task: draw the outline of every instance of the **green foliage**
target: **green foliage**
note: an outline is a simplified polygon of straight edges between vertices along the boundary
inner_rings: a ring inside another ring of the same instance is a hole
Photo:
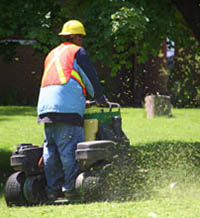
[[[94,58],[101,61],[105,65],[111,67],[114,74],[124,66],[128,69],[132,68],[132,63],[128,58],[133,54],[137,54],[140,62],[146,61],[150,53],[157,55],[159,51],[162,41],[168,37],[174,41],[179,40],[179,46],[186,45],[189,41],[187,36],[191,33],[184,23],[182,18],[171,3],[171,0],[162,0],[160,1],[154,0],[149,4],[148,0],[125,1],[115,0],[104,1],[100,0],[94,1],[90,0],[84,1],[77,0],[72,2],[70,1],[63,1],[47,0],[43,1],[37,0],[30,1],[26,0],[16,1],[12,0],[10,1],[2,0],[0,4],[2,13],[0,15],[1,24],[0,29],[0,38],[7,38],[13,36],[20,36],[31,39],[35,39],[37,43],[33,45],[44,52],[46,52],[52,47],[56,45],[59,41],[57,34],[60,30],[63,23],[69,19],[79,19],[84,22],[88,36],[86,40],[87,47]],[[6,50],[1,47],[1,54]]]
[[[89,34],[86,40],[87,47],[95,60],[100,60],[102,64],[111,67],[113,75],[124,67],[128,70],[133,67],[130,58],[132,54],[137,54],[139,63],[145,62],[151,53],[158,57],[160,48],[164,40],[168,37],[174,41],[179,40],[179,46],[188,45],[191,43],[188,36],[192,33],[187,27],[180,15],[169,0],[163,0],[159,2],[155,0],[150,3],[146,0],[138,1],[122,1],[116,0],[103,2],[100,0],[94,1],[90,1],[90,6],[87,13],[91,15],[84,18],[87,29]],[[94,26],[94,20],[97,21]]]
[[[174,105],[178,107],[199,107],[200,105],[200,53],[198,54],[195,50],[198,45],[198,44],[194,47],[189,48],[191,49],[179,49],[176,56],[175,63],[176,63],[174,67],[170,73],[169,81],[169,85],[170,89],[173,93],[174,97]]]
[[[196,42],[191,37],[191,30],[189,29],[182,16],[176,9],[170,0],[160,0],[162,1],[152,0],[150,4],[148,0],[132,1],[120,1],[116,0],[110,1],[104,1],[98,0],[96,1],[88,1],[83,4],[89,4],[86,14],[91,14],[87,17],[84,17],[84,21],[88,34],[85,40],[85,44],[91,56],[94,60],[100,62],[103,66],[108,66],[111,72],[104,75],[105,83],[108,87],[106,91],[108,93],[109,98],[116,99],[122,104],[128,105],[133,103],[138,90],[134,90],[133,86],[137,86],[136,81],[134,56],[137,56],[137,63],[141,64],[146,62],[149,58],[150,54],[152,54],[156,57],[160,57],[160,50],[164,40],[169,39],[176,42],[176,48],[186,48],[193,47]],[[139,81],[138,84],[145,84],[145,81]],[[170,41],[168,41],[168,46],[173,47]],[[197,55],[198,51],[197,49],[192,51]],[[140,73],[142,79],[142,69]],[[190,81],[192,77],[188,76]],[[139,89],[143,89],[142,85]],[[186,98],[184,94],[182,98]],[[181,107],[185,107],[183,103]],[[114,78],[115,83],[112,83]],[[148,68],[146,72],[148,74]]]
[[[139,51],[138,50],[137,51],[139,42],[143,39],[144,34],[146,30],[146,26],[148,22],[148,18],[143,15],[141,10],[133,8],[122,7],[122,8],[111,16],[112,22],[111,21],[112,29],[112,36],[114,40],[114,48],[116,52],[113,56],[113,61],[117,63],[112,69],[113,74],[116,74],[120,69],[121,71],[121,66],[122,66],[126,65],[126,69],[131,69],[133,66],[132,62],[128,60],[128,57]]]
[[[0,29],[0,39],[6,39],[10,37],[21,37],[27,39],[32,39],[36,40],[35,46],[41,50],[45,52],[54,44],[56,40],[56,36],[53,32],[57,29],[57,23],[58,19],[56,19],[56,15],[60,10],[60,6],[53,0],[47,0],[43,1],[35,0],[30,1],[26,0],[16,1],[12,0],[10,1],[2,0],[0,4],[1,8],[0,18],[1,22]],[[0,43],[0,54],[5,54],[5,51],[14,50],[16,48],[10,49],[10,47],[6,48],[4,43]],[[10,42],[6,42],[6,46],[9,46]]]

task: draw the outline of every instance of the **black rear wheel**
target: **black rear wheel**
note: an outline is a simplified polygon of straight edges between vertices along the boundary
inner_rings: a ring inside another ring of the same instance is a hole
[[[25,199],[23,192],[23,188],[25,181],[25,173],[20,171],[12,174],[8,179],[6,183],[5,190],[5,198],[7,206],[22,206],[27,205],[27,201]]]

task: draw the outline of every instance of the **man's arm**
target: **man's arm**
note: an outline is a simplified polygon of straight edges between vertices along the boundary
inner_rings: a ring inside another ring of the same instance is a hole
[[[90,81],[94,89],[94,97],[96,101],[100,104],[104,104],[106,103],[106,99],[103,93],[103,91],[100,83],[99,80],[97,73],[87,54],[86,50],[83,48],[82,48],[77,52],[76,57],[77,63],[82,69]]]

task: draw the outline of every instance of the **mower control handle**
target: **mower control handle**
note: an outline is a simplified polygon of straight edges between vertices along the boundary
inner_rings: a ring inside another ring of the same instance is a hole
[[[107,101],[107,103],[109,107],[109,111],[112,112],[112,108],[115,107],[119,108],[118,109],[119,112],[120,110],[120,104],[112,102]],[[96,101],[94,100],[92,101],[90,101],[90,105],[92,106],[92,105],[96,104]]]
[[[115,107],[117,107],[119,112],[120,110],[120,104],[112,102],[106,102],[108,103],[110,112],[112,112],[112,108]]]

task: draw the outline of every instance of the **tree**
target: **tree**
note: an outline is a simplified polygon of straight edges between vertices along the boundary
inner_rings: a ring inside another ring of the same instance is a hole
[[[43,1],[35,0],[30,1],[26,0],[15,1],[13,0],[8,1],[4,0],[1,0],[0,5],[1,10],[0,17],[1,22],[0,27],[0,40],[8,39],[11,37],[22,37],[26,39],[35,39],[37,43],[33,44],[36,48],[47,52],[51,46],[53,46],[58,40],[53,31],[56,30],[57,23],[60,22],[59,17],[57,19],[57,14],[60,13],[60,5],[55,2],[57,1],[51,0],[47,0]],[[8,59],[12,58],[15,52],[14,48],[18,45],[8,41],[7,43],[0,43],[0,54],[2,54]]]
[[[160,92],[158,85],[154,90],[150,90],[149,87],[157,86],[154,83],[161,73],[159,69],[155,69],[154,76],[153,76],[155,80],[149,80],[150,84],[146,83],[145,78],[148,73],[148,68],[141,65],[146,63],[150,55],[161,59],[163,55],[161,51],[164,39],[170,38],[173,41],[178,41],[177,47],[188,47],[195,43],[191,36],[193,34],[181,15],[170,1],[166,0],[157,1],[153,0],[150,4],[148,0],[124,1],[114,0],[106,1],[98,0],[96,1],[86,1],[90,6],[85,14],[90,14],[90,16],[85,17],[84,20],[88,29],[87,47],[88,47],[92,57],[103,64],[110,67],[112,75],[116,75],[115,82],[117,86],[113,87],[113,78],[111,78],[111,83],[110,85],[107,78],[107,84],[113,88],[112,93],[118,91],[119,97],[123,96],[122,98],[127,102],[131,104],[135,99],[136,94],[145,89],[145,93],[142,93],[139,98],[141,104],[141,96],[153,92]],[[174,46],[168,41],[169,45],[167,46]],[[94,20],[96,21],[94,26]],[[138,66],[137,63],[141,64]]]
[[[200,40],[200,30],[199,32],[200,26],[200,1],[198,0],[192,0],[188,1],[182,0],[172,0],[172,2],[177,8],[181,13],[193,32],[197,40]]]
[[[35,39],[37,43],[33,44],[35,48],[45,52],[45,53],[59,42],[57,35],[63,23],[70,19],[80,19],[86,26],[87,37],[85,40],[85,45],[91,57],[103,67],[108,67],[109,72],[104,77],[111,81],[115,80],[117,85],[112,92],[119,88],[123,99],[129,99],[130,104],[134,99],[135,94],[149,84],[144,84],[144,74],[148,72],[141,66],[148,60],[150,55],[159,58],[163,57],[162,51],[163,40],[169,38],[173,41],[178,41],[177,47],[188,47],[195,43],[195,40],[191,38],[191,31],[181,15],[177,10],[170,0],[153,0],[150,2],[147,0],[94,0],[89,0],[85,1],[77,0],[72,1],[62,0],[57,1],[53,0],[34,0],[30,1],[26,0],[17,1],[11,0],[10,1],[2,0],[0,4],[3,13],[0,14],[1,25],[0,28],[0,38],[3,39],[13,36],[22,36],[28,39]],[[0,43],[0,53],[11,57],[14,51],[12,43],[12,49],[9,44]],[[174,46],[172,45],[169,40],[169,46]],[[111,87],[108,81],[109,87]]]
[[[199,56],[200,58],[199,51],[199,43],[195,43],[188,48],[185,48],[177,49],[175,59],[175,66],[170,75],[169,85],[172,91],[174,91],[174,102],[176,106],[181,107],[198,107],[200,104],[200,82],[199,71],[200,67]],[[192,31],[196,40],[200,41],[200,30],[199,32],[200,26],[200,0],[183,1],[185,0],[172,0],[172,3],[175,5],[182,15]]]
[[[23,37],[37,40],[37,47],[46,52],[59,41],[55,33],[59,32],[61,24],[71,18],[77,18],[81,20],[85,23],[88,34],[86,43],[94,59],[101,60],[106,65],[112,66],[112,74],[116,73],[126,63],[126,68],[131,69],[132,63],[127,57],[133,54],[137,54],[140,62],[147,60],[149,53],[153,53],[154,55],[158,55],[160,46],[167,36],[173,40],[178,40],[180,45],[186,44],[190,31],[186,26],[182,32],[183,20],[169,0],[160,0],[162,1],[153,0],[150,5],[148,0],[134,0],[136,1],[126,0],[122,1],[118,0],[107,0],[109,1],[98,0],[94,1],[90,0],[84,1],[78,0],[74,1],[54,0],[44,0],[46,1],[34,0],[30,1],[26,0],[16,1],[12,0],[10,1],[2,0],[0,4],[2,12],[0,16],[1,23],[0,28],[0,38],[3,39],[13,36],[23,36]]]

